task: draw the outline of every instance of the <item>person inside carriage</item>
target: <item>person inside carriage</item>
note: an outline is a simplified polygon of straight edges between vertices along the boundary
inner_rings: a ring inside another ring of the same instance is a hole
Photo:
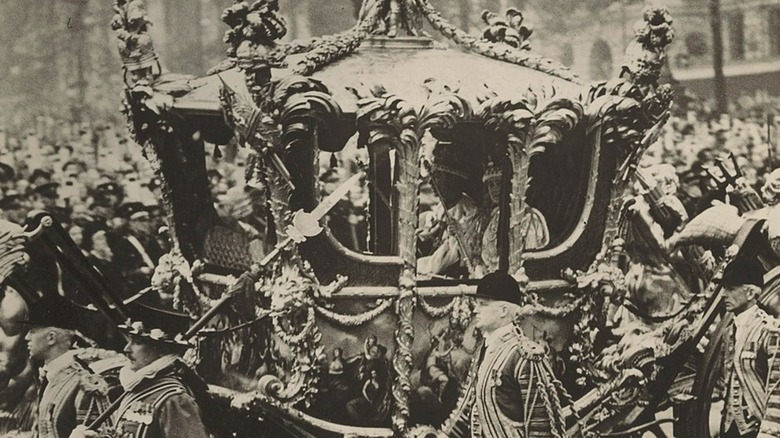
[[[470,183],[469,171],[462,166],[463,156],[444,151],[455,151],[454,145],[438,145],[434,150],[434,162],[431,166],[430,183],[440,202],[433,210],[422,215],[418,235],[421,244],[431,243],[434,249],[432,254],[418,258],[418,273],[434,276],[460,277],[465,266],[470,277],[479,278],[486,272],[497,270],[499,261],[498,242],[502,173],[500,167],[493,161],[488,161],[482,174],[483,187],[479,187],[484,194],[485,202],[481,207],[475,200],[479,198],[472,194],[474,185]],[[523,231],[523,250],[542,248],[550,244],[549,230],[543,214],[535,208],[529,208],[519,225]]]

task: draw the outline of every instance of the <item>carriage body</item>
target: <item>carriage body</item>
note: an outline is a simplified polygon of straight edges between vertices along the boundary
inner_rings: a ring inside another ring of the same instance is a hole
[[[584,395],[595,384],[578,365],[577,349],[593,334],[580,315],[602,315],[624,273],[619,267],[623,195],[643,151],[655,140],[670,110],[670,88],[658,84],[665,48],[671,40],[670,18],[663,9],[647,10],[619,77],[607,82],[584,84],[565,68],[532,53],[521,20],[491,18],[482,37],[470,36],[447,23],[425,0],[366,1],[357,26],[338,35],[282,44],[283,26],[274,1],[236,4],[224,14],[229,27],[230,59],[209,76],[194,78],[160,73],[152,44],[125,46],[125,106],[132,132],[161,180],[173,250],[160,260],[151,286],[173,296],[178,306],[197,320],[213,306],[221,306],[198,333],[196,354],[190,358],[210,383],[218,408],[230,426],[219,433],[240,435],[266,430],[269,436],[396,436],[433,431],[454,437],[462,432],[461,389],[466,386],[477,337],[471,325],[470,299],[481,276],[494,269],[509,272],[521,283],[526,311],[521,324],[526,335],[547,346],[566,385],[574,395]],[[215,210],[207,175],[207,143],[220,147],[231,142],[251,151],[246,181],[263,192],[268,223],[265,230],[266,258],[253,261],[246,234]],[[357,149],[364,158],[352,171],[362,176],[347,179],[367,200],[360,224],[366,234],[338,233],[322,220],[339,201],[321,192],[320,175],[334,156],[343,159]],[[467,219],[439,215],[446,229],[473,222],[481,225],[450,234],[454,265],[422,270],[420,260],[434,255],[438,247],[421,244],[426,190],[435,192],[452,216],[460,207]],[[577,408],[582,412],[609,397],[613,420],[602,421],[604,430],[629,426],[639,415],[617,415],[620,400],[636,404],[645,376],[636,376],[636,367],[605,380],[608,387],[586,397]],[[147,36],[145,21],[129,13],[139,1],[118,1],[114,27],[129,35]],[[248,291],[220,301],[242,273],[256,272]],[[417,19],[424,18],[450,41],[445,45],[423,35]],[[489,191],[487,167],[500,168],[498,197]]]

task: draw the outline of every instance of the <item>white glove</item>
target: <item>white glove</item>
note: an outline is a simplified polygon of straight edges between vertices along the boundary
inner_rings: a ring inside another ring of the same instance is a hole
[[[69,438],[98,438],[98,433],[94,431],[87,429],[87,426],[83,425],[79,425],[73,430],[69,436]]]

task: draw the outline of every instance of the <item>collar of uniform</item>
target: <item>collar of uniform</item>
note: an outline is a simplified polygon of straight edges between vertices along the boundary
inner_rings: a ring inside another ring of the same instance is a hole
[[[497,329],[492,333],[485,339],[485,347],[490,348],[500,344],[509,336],[515,334],[515,325],[511,323]]]
[[[755,303],[748,308],[742,312],[735,316],[734,322],[737,327],[745,326],[749,321],[753,320],[760,309]]]
[[[50,382],[54,376],[75,361],[75,352],[69,351],[61,355],[42,367],[43,373]]]
[[[161,357],[137,371],[134,371],[127,367],[125,367],[120,370],[119,379],[121,384],[125,391],[129,391],[136,387],[141,382],[144,380],[153,378],[159,373],[173,364],[179,359],[177,355],[167,355],[162,357]]]

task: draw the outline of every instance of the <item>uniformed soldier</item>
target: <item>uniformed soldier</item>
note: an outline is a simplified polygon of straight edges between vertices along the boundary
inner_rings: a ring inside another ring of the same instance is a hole
[[[758,260],[753,257],[743,257],[739,254],[725,270],[721,282],[726,309],[734,314],[734,321],[726,341],[724,365],[727,387],[721,426],[721,437],[780,437],[780,358],[776,358],[780,350],[780,322],[768,314],[757,305],[757,299],[762,290],[764,269]]]
[[[121,205],[117,210],[117,216],[126,221],[119,231],[118,238],[111,242],[117,264],[122,268],[124,277],[128,287],[128,292],[136,292],[149,284],[156,263],[163,254],[162,249],[154,235],[153,224],[147,209],[141,202],[129,202]]]
[[[76,352],[72,349],[76,327],[75,306],[67,299],[58,295],[44,297],[30,306],[26,319],[20,321],[29,327],[26,336],[31,362],[42,364],[38,394],[37,424],[35,430],[37,438],[67,438],[77,426],[91,423],[109,406],[108,387],[104,379],[91,371],[88,366],[76,357]]]
[[[475,326],[482,333],[484,340],[479,350],[479,355],[472,365],[469,391],[473,391],[473,403],[471,411],[471,424],[472,436],[496,438],[565,437],[565,426],[559,398],[563,391],[562,385],[555,377],[543,347],[525,336],[518,325],[517,316],[520,306],[521,295],[516,279],[505,273],[495,272],[485,275],[479,282],[476,295]]]
[[[124,351],[130,362],[120,372],[119,379],[124,390],[119,406],[99,432],[89,431],[83,427],[76,430],[71,438],[106,436],[110,437],[157,438],[205,438],[209,436],[202,421],[201,410],[197,402],[207,396],[207,388],[202,379],[182,361],[181,356],[190,345],[179,337],[189,325],[189,316],[146,305],[135,304],[128,309],[132,319],[119,328],[127,334],[128,342]]]
[[[4,219],[17,224],[24,224],[26,217],[27,209],[25,205],[25,200],[24,196],[15,190],[12,189],[5,192],[2,198],[0,198],[0,219]]]

